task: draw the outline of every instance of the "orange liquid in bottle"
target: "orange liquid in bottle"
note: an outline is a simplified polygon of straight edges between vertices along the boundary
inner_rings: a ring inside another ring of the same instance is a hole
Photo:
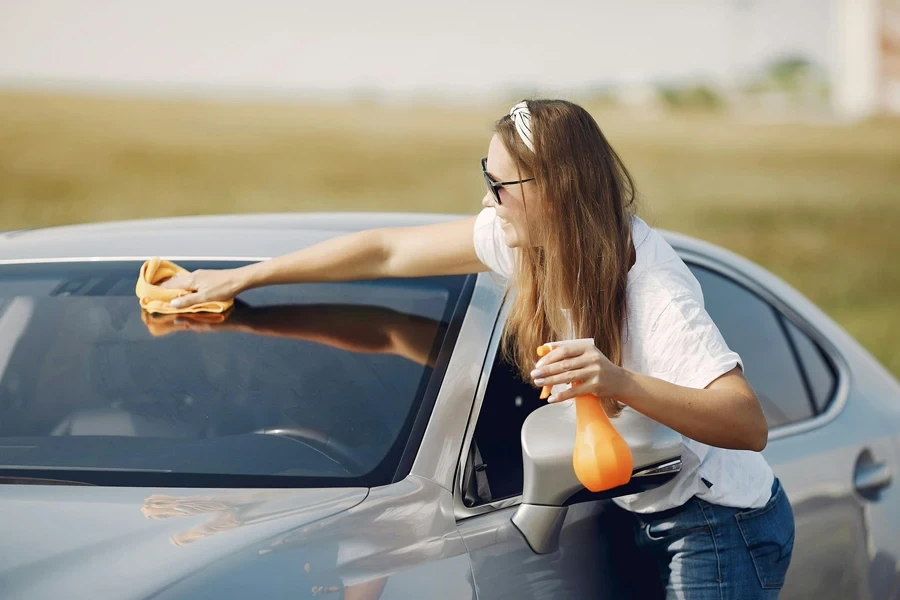
[[[590,393],[575,397],[576,415],[576,436],[573,457],[573,465],[577,478],[589,491],[598,492],[624,485],[630,481],[633,468],[633,459],[626,442],[612,425],[597,397]],[[538,356],[543,356],[551,350],[547,344],[537,349]],[[550,391],[546,386],[541,395],[542,399]],[[573,382],[573,386],[577,385],[581,382]]]

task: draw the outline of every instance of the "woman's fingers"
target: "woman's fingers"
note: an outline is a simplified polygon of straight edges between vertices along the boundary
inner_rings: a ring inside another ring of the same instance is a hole
[[[583,395],[592,394],[592,386],[585,384],[581,384],[560,392],[558,394],[552,395],[548,398],[548,403],[556,403]]]
[[[233,299],[239,288],[235,283],[234,270],[225,270],[198,270],[188,274],[176,276],[161,285],[168,289],[179,289],[194,292],[179,297],[171,301],[173,307],[183,307],[210,301],[224,301]]]
[[[562,384],[571,383],[575,381],[583,381],[588,379],[593,375],[592,371],[586,368],[581,368],[573,370],[567,371],[557,375],[536,378],[534,381],[535,385],[544,386],[552,386]]]
[[[582,355],[589,348],[594,347],[593,340],[589,338],[583,338],[585,339],[566,340],[547,343],[553,349],[547,354],[537,361],[537,366],[540,367],[559,361],[568,357],[573,357]]]
[[[193,289],[193,276],[189,274],[187,275],[177,275],[161,283],[160,287],[167,289]]]
[[[552,345],[552,350],[537,361],[536,367],[542,367],[551,363],[554,363],[568,356],[573,356],[577,353],[572,345],[558,346],[554,342]]]
[[[591,363],[591,357],[582,354],[570,358],[566,357],[562,357],[555,362],[550,363],[546,363],[531,372],[532,377],[537,378],[546,378],[563,373],[580,369]]]
[[[195,293],[178,297],[172,300],[170,303],[173,307],[178,308],[195,305],[205,301],[205,294],[199,293]]]

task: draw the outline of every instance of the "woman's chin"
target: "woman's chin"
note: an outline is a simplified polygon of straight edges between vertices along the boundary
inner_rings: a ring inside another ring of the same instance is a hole
[[[517,248],[523,246],[521,238],[515,228],[508,222],[501,221],[501,228],[504,234],[504,241],[507,247],[512,248]]]

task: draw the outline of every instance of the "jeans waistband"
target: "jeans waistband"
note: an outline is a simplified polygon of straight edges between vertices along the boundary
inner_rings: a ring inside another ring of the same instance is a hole
[[[637,518],[643,521],[651,521],[665,519],[683,512],[691,502],[697,502],[697,496],[691,496],[686,502],[679,506],[657,512],[649,513],[634,513]],[[766,501],[767,503],[776,493],[781,485],[778,477],[774,477],[769,496]]]

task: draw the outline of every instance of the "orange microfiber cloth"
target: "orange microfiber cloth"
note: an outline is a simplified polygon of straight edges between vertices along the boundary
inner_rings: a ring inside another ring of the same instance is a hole
[[[142,308],[149,313],[171,314],[204,312],[221,313],[229,309],[233,304],[233,300],[206,302],[180,308],[173,307],[170,303],[174,298],[189,294],[191,290],[162,288],[159,284],[172,277],[179,275],[186,275],[190,272],[169,261],[154,257],[143,264],[140,271],[135,290]]]

